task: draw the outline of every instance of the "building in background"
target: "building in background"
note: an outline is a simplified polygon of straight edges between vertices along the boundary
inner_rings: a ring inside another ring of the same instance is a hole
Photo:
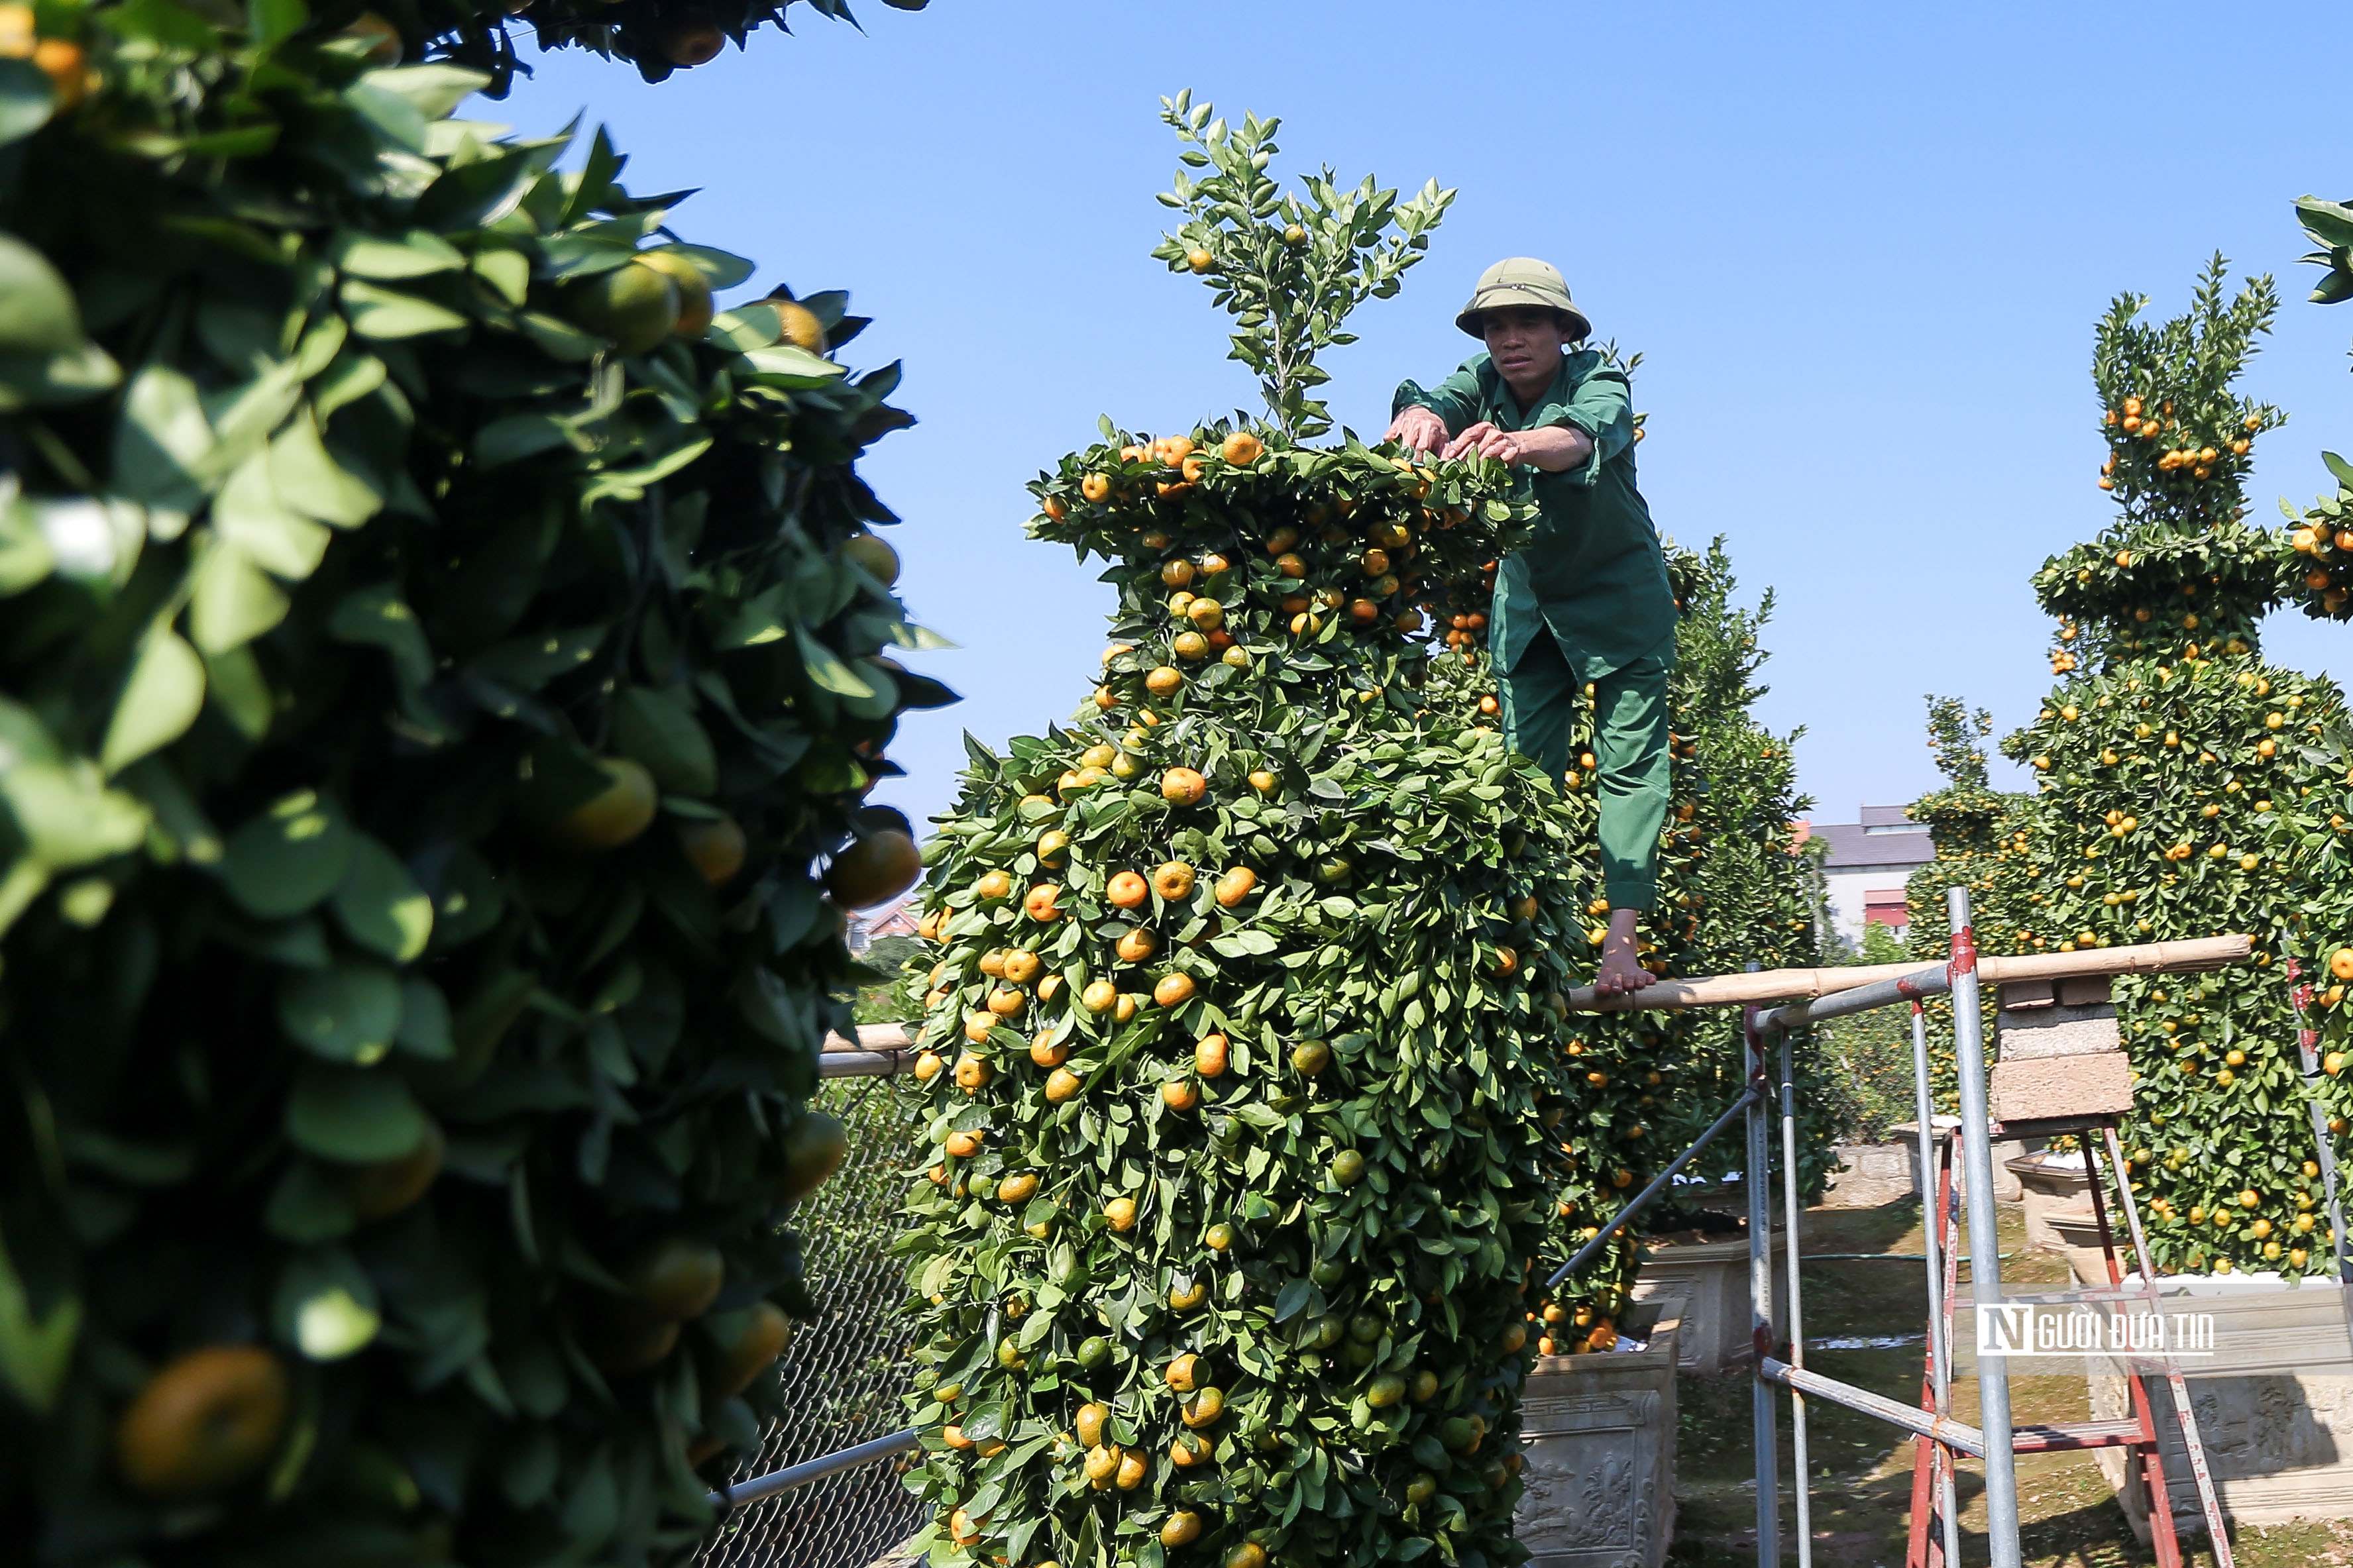
[[[1934,860],[1934,850],[1926,826],[1908,820],[1902,806],[1862,805],[1857,824],[1810,825],[1810,835],[1827,845],[1822,865],[1825,895],[1833,934],[1858,950],[1862,946],[1865,923],[1875,921],[1900,936],[1907,924],[1905,884],[1912,873]]]

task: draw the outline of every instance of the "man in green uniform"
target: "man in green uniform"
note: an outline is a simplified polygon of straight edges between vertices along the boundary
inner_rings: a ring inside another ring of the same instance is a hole
[[[1457,324],[1487,346],[1433,390],[1408,381],[1397,390],[1388,439],[1451,458],[1475,452],[1527,468],[1539,517],[1532,540],[1501,563],[1489,631],[1509,740],[1558,779],[1569,768],[1569,735],[1580,690],[1592,694],[1600,852],[1609,918],[1596,987],[1612,995],[1650,984],[1635,946],[1639,914],[1655,904],[1658,846],[1669,799],[1671,766],[1666,686],[1674,654],[1676,611],[1655,526],[1637,489],[1628,377],[1582,343],[1591,330],[1556,268],[1531,258],[1510,258],[1487,268]]]

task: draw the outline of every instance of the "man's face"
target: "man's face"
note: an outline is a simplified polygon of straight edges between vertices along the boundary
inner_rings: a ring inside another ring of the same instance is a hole
[[[1551,381],[1567,342],[1558,317],[1549,310],[1528,305],[1491,309],[1482,313],[1482,336],[1494,366],[1506,382],[1515,384]]]

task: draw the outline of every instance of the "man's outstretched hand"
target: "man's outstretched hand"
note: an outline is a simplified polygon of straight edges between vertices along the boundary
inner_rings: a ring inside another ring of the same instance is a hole
[[[1655,977],[1640,964],[1636,943],[1636,930],[1640,912],[1628,908],[1610,910],[1600,963],[1594,981],[1595,991],[1602,997],[1614,997],[1651,985]]]
[[[1383,437],[1385,441],[1396,441],[1411,450],[1426,455],[1438,449],[1448,439],[1448,431],[1443,420],[1430,409],[1418,405],[1409,405],[1398,414]]]

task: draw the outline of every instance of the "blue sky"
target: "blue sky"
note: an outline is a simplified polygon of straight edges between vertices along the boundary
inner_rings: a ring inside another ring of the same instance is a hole
[[[1360,343],[1326,356],[1335,416],[1377,435],[1397,380],[1440,375],[1476,347],[1451,321],[1480,268],[1504,254],[1537,254],[1562,267],[1600,335],[1643,352],[1641,485],[1663,532],[1689,542],[1725,533],[1747,594],[1775,590],[1765,721],[1808,730],[1797,753],[1818,821],[1852,821],[1856,804],[1905,801],[1932,784],[1921,694],[1961,694],[2015,727],[2052,685],[2030,573],[2107,521],[2088,362],[2093,321],[2117,291],[2142,291],[2170,314],[2211,251],[2279,279],[2286,304],[2245,384],[2292,414],[2257,449],[2257,515],[2323,489],[2322,447],[2353,451],[2353,309],[2311,307],[2292,199],[2353,191],[2335,61],[2353,48],[2353,15],[2342,7],[1433,5],[939,0],[913,16],[866,4],[861,32],[816,17],[650,88],[628,68],[575,53],[539,58],[537,78],[481,113],[537,134],[578,114],[610,126],[638,191],[701,187],[675,216],[681,236],[758,259],[752,292],[846,287],[876,324],[844,354],[861,368],[904,360],[903,403],[922,422],[878,445],[863,470],[899,513],[903,595],[917,616],[961,646],[922,661],[966,700],[908,722],[892,753],[911,773],[881,794],[921,820],[951,800],[965,728],[992,744],[1065,717],[1089,690],[1111,591],[1060,548],[1025,542],[1026,481],[1111,415],[1132,429],[1172,430],[1253,402],[1205,288],[1152,261],[1176,149],[1157,100],[1188,85],[1224,111],[1281,114],[1284,169],[1456,186],[1455,206],[1401,295],[1359,312]],[[2265,631],[2274,659],[2306,670],[2353,670],[2353,632],[2284,615]]]

